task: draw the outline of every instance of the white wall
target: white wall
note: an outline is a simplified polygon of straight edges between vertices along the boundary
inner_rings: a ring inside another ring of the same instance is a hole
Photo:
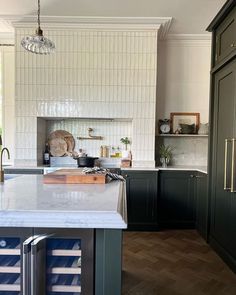
[[[157,107],[157,119],[170,118],[170,112],[200,112],[200,123],[206,123],[209,119],[209,97],[210,75],[211,47],[211,41],[206,39],[199,40],[180,38],[181,39],[161,41],[159,44],[158,67]],[[207,148],[208,142],[207,138],[165,138],[164,143],[174,147],[172,164],[177,165],[207,165]],[[157,143],[163,141],[157,136]],[[188,37],[194,38],[194,35]]]
[[[1,46],[0,49],[2,68],[2,81],[3,91],[2,114],[3,136],[3,146],[8,148],[12,157],[9,161],[5,155],[4,158],[4,163],[13,163],[15,156],[15,50],[14,46]]]
[[[167,40],[159,43],[158,74],[157,112],[157,118],[169,118],[171,112],[200,112],[200,121],[204,123],[208,122],[209,102],[210,71],[211,51],[211,40],[181,40]]]
[[[134,165],[154,166],[155,150],[155,129],[157,50],[157,30],[128,30],[122,29],[118,30],[72,29],[57,30],[52,28],[48,31],[44,29],[44,34],[56,42],[56,52],[48,56],[42,56],[29,53],[20,46],[21,39],[26,35],[34,33],[32,29],[22,28],[16,28],[16,164],[37,164],[37,117],[61,117],[110,118],[132,118],[132,129],[131,134],[133,161]]]

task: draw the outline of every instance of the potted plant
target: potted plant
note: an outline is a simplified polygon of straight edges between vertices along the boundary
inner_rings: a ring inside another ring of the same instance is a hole
[[[160,161],[162,165],[162,167],[166,168],[171,158],[173,149],[170,145],[163,145],[165,144],[161,145],[159,149]]]
[[[128,145],[132,144],[131,143],[131,141],[128,137],[124,137],[120,139],[120,142],[125,145],[125,150],[122,150],[122,158],[129,158],[130,151],[129,153],[128,149]]]

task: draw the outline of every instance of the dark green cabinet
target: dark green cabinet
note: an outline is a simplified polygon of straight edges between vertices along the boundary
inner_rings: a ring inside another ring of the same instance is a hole
[[[127,171],[122,171],[122,175],[126,178],[127,199],[128,225],[128,230],[153,230],[157,229],[157,192],[158,176],[158,172],[154,171],[129,171],[125,170]]]
[[[207,238],[208,197],[207,192],[207,174],[194,171],[186,171],[174,170],[170,171],[164,170],[158,172],[152,171],[126,171],[121,172],[126,179],[127,197],[128,226],[128,230],[158,230],[162,228],[196,228],[205,239]]]
[[[196,228],[197,230],[204,239],[207,240],[208,228],[208,194],[207,183],[208,179],[207,174],[203,173],[197,172],[195,176],[195,189],[196,209]]]
[[[216,40],[215,41],[216,45],[215,60],[215,64],[216,64],[221,61],[236,49],[236,8],[234,8],[220,25],[217,27],[215,35]]]
[[[236,60],[233,60],[214,75],[214,106],[215,110],[214,119],[213,142],[212,180],[211,185],[211,216],[210,237],[213,244],[220,249],[220,250],[235,267],[236,269],[236,205],[235,180],[235,157],[234,149],[236,134]]]
[[[158,206],[158,222],[161,227],[168,228],[191,228],[195,227],[195,218],[196,206],[194,189],[195,185],[194,176],[195,178],[195,172],[191,171],[159,171],[159,183]]]
[[[18,295],[27,294],[41,295],[64,294],[109,295],[120,295],[122,284],[122,229],[95,229],[49,228],[6,228],[2,227],[0,230],[0,295]]]
[[[228,0],[208,28],[216,38],[212,45],[212,61],[216,60],[214,54],[218,54],[219,65],[216,68],[213,61],[211,75],[211,90],[210,113],[210,133],[209,156],[209,172],[210,216],[209,239],[210,243],[221,256],[232,268],[236,273],[236,189],[236,161],[235,149],[236,141],[236,45],[236,0]]]

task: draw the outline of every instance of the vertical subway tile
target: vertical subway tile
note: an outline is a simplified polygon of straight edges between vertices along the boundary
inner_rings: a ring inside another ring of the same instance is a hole
[[[96,126],[106,139],[106,144],[113,145],[119,145],[119,140],[121,136],[135,137],[132,147],[134,158],[138,159],[154,160],[154,149],[151,134],[147,139],[147,146],[144,150],[140,148],[141,143],[135,139],[139,133],[143,133],[142,124],[146,126],[148,130],[153,130],[155,123],[156,73],[157,34],[149,31],[137,32],[133,31],[91,30],[72,30],[66,29],[61,31],[54,30],[44,31],[54,38],[57,50],[54,55],[46,56],[33,56],[22,50],[18,43],[16,50],[16,110],[17,132],[24,133],[23,139],[27,132],[31,132],[30,137],[36,137],[36,116],[69,117],[77,116],[86,117],[105,117],[132,118],[133,122],[124,122],[108,123],[96,122]],[[27,153],[22,150],[23,141],[16,142],[18,160],[25,157],[32,161],[36,159],[35,139],[29,139]],[[74,125],[78,131],[80,124],[85,128],[93,121],[85,122],[71,122],[62,126],[56,125],[52,128],[59,128],[72,129]],[[83,146],[95,155],[98,150],[97,142],[90,145],[83,142]],[[16,28],[16,37],[19,41],[30,30],[22,28]]]

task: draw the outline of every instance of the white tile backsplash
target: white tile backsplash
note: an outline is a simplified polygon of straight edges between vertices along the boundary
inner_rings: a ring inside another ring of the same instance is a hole
[[[20,139],[22,133],[36,136],[37,129],[36,122],[36,117],[63,117],[68,118],[72,117],[95,118],[127,118],[134,120],[124,128],[119,124],[119,131],[112,122],[109,126],[114,126],[114,131],[106,130],[106,123],[99,122],[97,131],[106,137],[106,144],[118,143],[120,138],[127,135],[134,139],[132,146],[134,163],[145,160],[154,165],[154,148],[153,139],[155,132],[156,86],[157,42],[158,32],[153,30],[136,31],[126,30],[106,30],[78,29],[50,30],[44,29],[44,33],[56,43],[56,50],[54,54],[46,56],[35,55],[23,50],[19,42],[25,35],[34,33],[30,28],[16,28],[16,136]],[[22,142],[16,143],[16,162],[23,158],[36,161],[37,155],[34,144],[36,140],[32,139],[26,153],[22,148]],[[86,143],[85,148],[94,156],[99,146],[93,143]],[[137,139],[145,134],[145,144],[141,144]]]
[[[157,150],[159,145],[162,141],[166,145],[170,145],[173,149],[171,163],[169,164],[174,165],[182,165],[205,166],[207,165],[208,143],[208,137],[198,137],[200,138],[193,137],[189,137],[183,138],[185,137],[167,138],[169,137],[163,138],[157,137]],[[159,160],[157,157],[157,162],[159,162]],[[159,164],[160,166],[160,163],[156,163]]]
[[[99,156],[100,150],[101,145],[105,145],[111,147],[113,146],[117,148],[119,145],[120,149],[124,148],[120,141],[121,137],[126,137],[131,138],[132,128],[132,121],[114,121],[102,120],[80,119],[64,119],[62,120],[47,120],[47,126],[46,128],[47,132],[47,136],[44,140],[44,142],[50,133],[56,130],[66,130],[72,134],[76,140],[76,145],[74,149],[78,151],[81,147],[89,156]],[[93,135],[103,136],[103,140],[80,140],[76,137],[88,137],[88,129],[89,127],[94,129]]]

